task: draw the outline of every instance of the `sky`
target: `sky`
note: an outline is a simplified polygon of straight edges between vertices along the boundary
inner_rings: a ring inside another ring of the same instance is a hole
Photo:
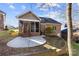
[[[31,11],[37,15],[37,16],[48,17],[53,18],[53,19],[58,21],[63,24],[67,23],[66,22],[66,8],[67,4],[63,3],[52,3],[54,4],[50,3],[0,3],[0,10],[4,11],[6,14],[6,16],[5,25],[17,27],[18,25],[18,19],[15,17],[24,12]],[[74,22],[78,22],[79,18],[79,4],[74,3],[73,6],[73,22],[76,21]]]

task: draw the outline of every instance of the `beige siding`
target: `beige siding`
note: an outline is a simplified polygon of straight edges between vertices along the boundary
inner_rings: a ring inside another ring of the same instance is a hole
[[[26,14],[20,17],[22,19],[34,20],[38,20],[38,18],[34,15],[30,13],[28,14]]]
[[[45,34],[45,24],[43,23],[41,23],[40,28],[40,32],[42,32],[42,34]]]

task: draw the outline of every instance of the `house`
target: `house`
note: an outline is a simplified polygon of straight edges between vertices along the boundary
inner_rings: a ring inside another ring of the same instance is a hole
[[[45,33],[45,29],[50,26],[51,27],[53,27],[55,31],[53,34],[56,35],[59,33],[60,33],[61,29],[61,23],[60,23],[55,20],[51,18],[43,17],[39,17],[32,12],[30,11],[28,12],[26,12],[17,16],[17,17],[19,20],[19,31],[20,35],[25,36],[30,36],[41,35],[39,34],[44,35]]]
[[[4,29],[4,24],[5,16],[6,16],[5,12],[4,12],[0,10],[0,31]]]

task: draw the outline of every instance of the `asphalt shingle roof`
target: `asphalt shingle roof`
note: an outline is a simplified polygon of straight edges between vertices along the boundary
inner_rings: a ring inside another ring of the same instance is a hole
[[[41,19],[41,23],[56,23],[61,24],[61,23],[51,18],[45,17],[38,17]]]

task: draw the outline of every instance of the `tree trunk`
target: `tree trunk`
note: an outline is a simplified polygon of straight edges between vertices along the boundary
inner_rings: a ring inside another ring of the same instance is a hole
[[[72,46],[71,45],[73,33],[72,32],[72,3],[68,3],[67,6],[67,23],[68,33],[67,40],[68,48],[69,56],[72,56]]]

